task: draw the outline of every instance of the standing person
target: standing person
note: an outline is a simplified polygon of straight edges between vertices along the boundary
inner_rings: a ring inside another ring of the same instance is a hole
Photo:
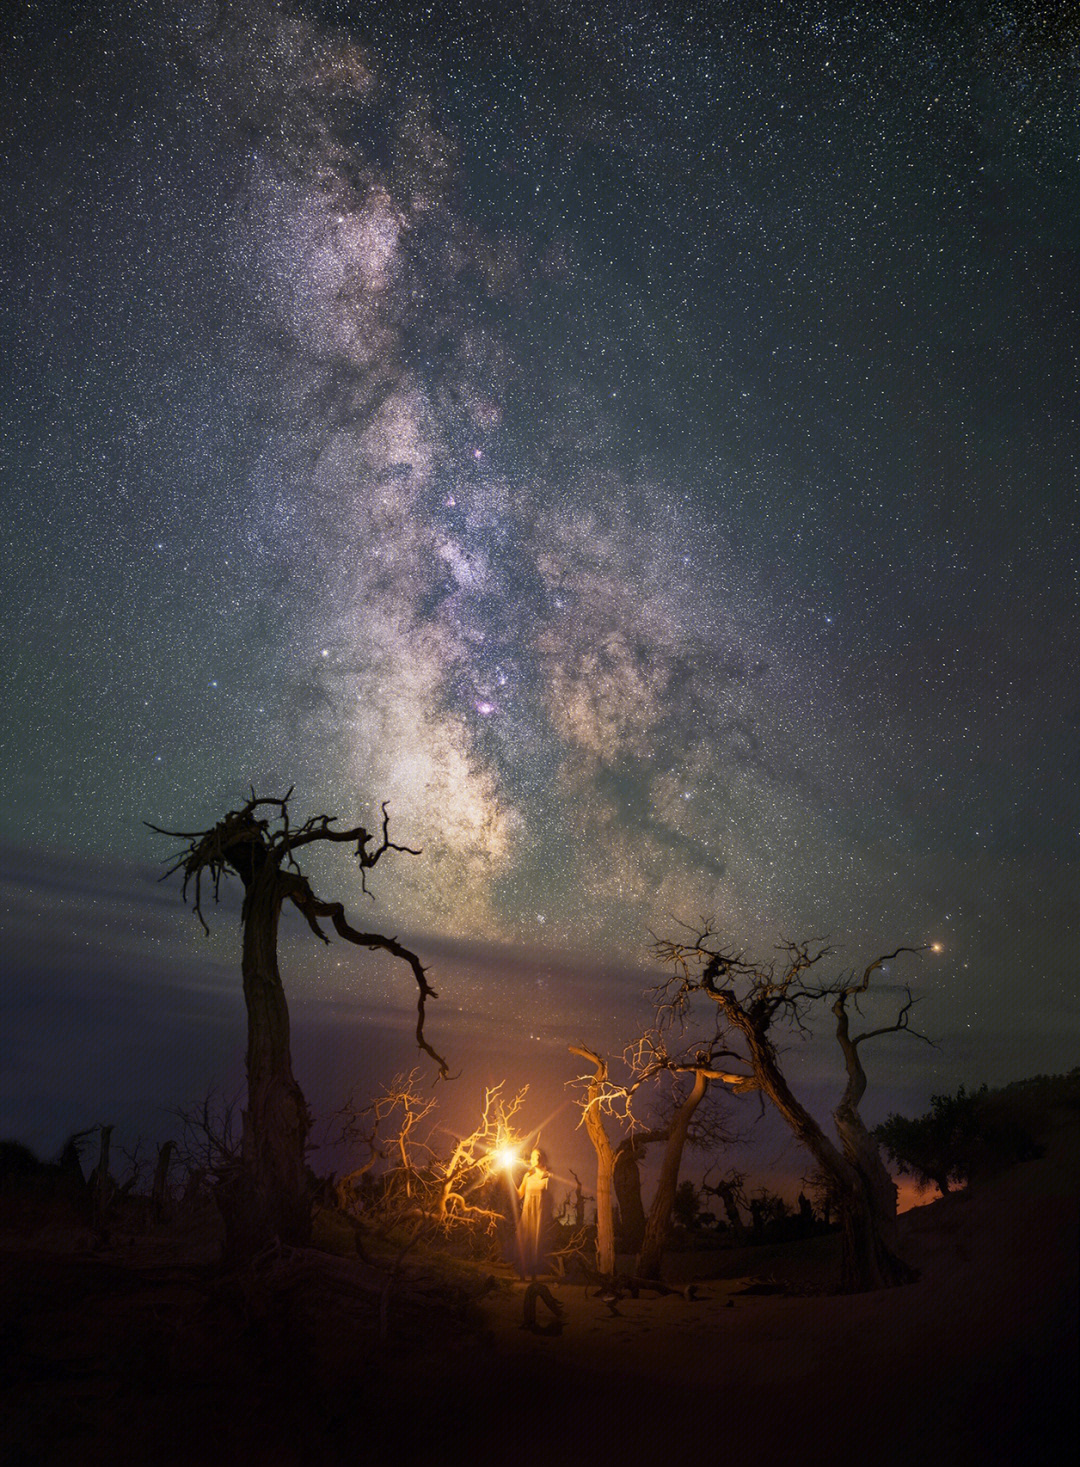
[[[549,1239],[553,1213],[553,1203],[551,1187],[551,1174],[546,1153],[537,1147],[531,1153],[530,1164],[517,1189],[523,1204],[519,1224],[519,1238],[522,1272],[535,1279],[538,1272],[543,1271],[546,1264],[546,1246]]]

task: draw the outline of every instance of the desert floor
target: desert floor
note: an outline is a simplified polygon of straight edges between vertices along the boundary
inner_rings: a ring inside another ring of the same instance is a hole
[[[1074,1113],[1057,1116],[1044,1157],[902,1216],[904,1253],[921,1271],[916,1284],[875,1294],[843,1296],[823,1292],[835,1277],[835,1238],[720,1253],[671,1255],[668,1281],[696,1280],[696,1299],[641,1293],[609,1305],[581,1284],[551,1283],[565,1316],[560,1334],[535,1334],[522,1327],[525,1286],[505,1278],[463,1316],[434,1294],[430,1306],[413,1302],[386,1305],[392,1328],[382,1330],[363,1264],[308,1251],[271,1261],[255,1284],[236,1277],[210,1284],[208,1272],[135,1247],[91,1255],[11,1238],[0,1240],[5,1376],[0,1433],[6,1461],[31,1467],[170,1466],[451,1463],[579,1464],[753,1461],[757,1464],[980,1467],[1017,1462],[1039,1467],[1067,1459],[1077,1439],[1080,1126]]]

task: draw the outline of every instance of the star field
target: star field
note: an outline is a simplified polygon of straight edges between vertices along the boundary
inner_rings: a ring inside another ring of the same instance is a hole
[[[11,848],[147,861],[162,854],[140,822],[209,823],[250,784],[352,819],[389,800],[396,836],[425,850],[378,884],[387,921],[433,941],[502,942],[644,962],[650,926],[711,911],[734,939],[764,950],[780,935],[829,934],[852,949],[937,940],[945,950],[924,982],[936,1031],[984,1079],[1064,1066],[1076,1035],[1077,385],[1080,126],[1076,28],[1066,7],[988,3],[952,16],[921,5],[548,3],[509,19],[498,6],[145,2],[118,6],[26,5],[11,26],[3,156],[5,562],[5,838]],[[1022,983],[1023,1031],[1001,1038]]]

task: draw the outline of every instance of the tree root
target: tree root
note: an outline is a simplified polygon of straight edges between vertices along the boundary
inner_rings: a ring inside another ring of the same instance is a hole
[[[547,1286],[537,1282],[531,1282],[527,1289],[523,1301],[523,1319],[521,1327],[537,1334],[557,1336],[562,1333],[564,1321],[564,1310],[562,1305],[556,1300]],[[542,1301],[552,1316],[544,1325],[537,1321],[537,1304]]]

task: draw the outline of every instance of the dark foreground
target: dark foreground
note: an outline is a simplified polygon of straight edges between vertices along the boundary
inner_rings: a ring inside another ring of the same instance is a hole
[[[1015,1462],[1038,1467],[1069,1459],[1063,1442],[1077,1440],[1077,1122],[1063,1116],[1045,1155],[975,1189],[905,1215],[906,1249],[922,1273],[916,1285],[872,1295],[842,1297],[819,1293],[835,1263],[821,1241],[725,1255],[725,1277],[701,1280],[698,1300],[644,1295],[609,1306],[578,1285],[554,1286],[567,1316],[561,1335],[537,1335],[521,1328],[523,1288],[503,1282],[479,1299],[480,1278],[456,1282],[417,1269],[398,1292],[382,1297],[377,1275],[355,1262],[311,1251],[265,1257],[256,1269],[233,1275],[138,1244],[106,1254],[69,1253],[9,1238],[2,1254],[4,1388],[0,1432],[4,1461],[20,1467],[140,1467],[219,1467],[440,1463],[588,1464],[735,1461],[761,1464],[986,1467]],[[744,1292],[764,1272],[769,1292]]]

